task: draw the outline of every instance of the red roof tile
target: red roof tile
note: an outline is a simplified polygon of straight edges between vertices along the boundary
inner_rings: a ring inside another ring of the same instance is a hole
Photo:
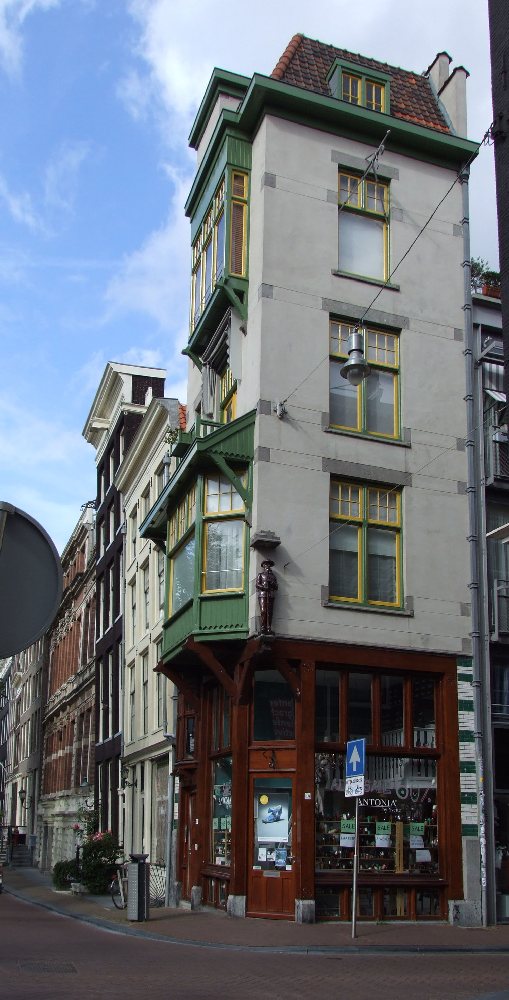
[[[187,407],[183,404],[179,403],[179,423],[180,429],[185,430],[187,422]]]
[[[377,70],[390,76],[390,114],[408,122],[447,133],[450,129],[441,112],[428,79],[424,76],[411,72],[308,38],[301,34],[295,34],[288,45],[270,76],[276,80],[327,96],[331,96],[327,80],[327,75],[335,59],[339,58],[367,69]]]

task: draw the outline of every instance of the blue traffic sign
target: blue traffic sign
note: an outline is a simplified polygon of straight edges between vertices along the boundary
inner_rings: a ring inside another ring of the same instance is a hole
[[[346,778],[359,777],[364,775],[365,769],[365,758],[366,738],[348,741],[346,745]]]

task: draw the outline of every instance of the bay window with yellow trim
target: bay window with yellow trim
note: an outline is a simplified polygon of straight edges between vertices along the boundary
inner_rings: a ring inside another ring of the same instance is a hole
[[[399,608],[402,600],[401,573],[401,490],[397,488],[348,482],[332,479],[330,484],[329,525],[329,600],[366,605]]]
[[[202,593],[209,593],[242,590],[244,583],[244,540],[245,524],[244,520],[245,506],[244,501],[230,480],[222,474],[215,474],[206,477],[204,487],[203,534]]]
[[[226,172],[217,188],[194,241],[192,249],[191,330],[195,328],[209,301],[217,284],[229,275],[236,277],[246,277],[247,267],[247,218],[248,196],[248,174],[242,171],[229,168]]]
[[[385,282],[388,276],[389,228],[389,186],[387,182],[368,177],[362,178],[356,174],[339,170],[338,182],[339,226],[339,252],[338,265],[340,271]]]
[[[219,385],[220,417],[221,423],[229,424],[236,418],[236,401],[237,383],[230,368],[226,366],[220,377]]]
[[[170,576],[169,599],[169,613],[170,617],[182,608],[194,596],[195,555],[196,485],[193,485],[179,504],[169,520],[168,533],[169,568]]]
[[[399,336],[395,333],[369,327],[364,329],[364,353],[370,368],[369,376],[358,386],[354,386],[341,375],[341,369],[348,357],[348,345],[350,337],[356,328],[354,324],[336,320],[330,320],[330,381],[329,411],[330,427],[394,439],[400,438],[399,403]]]

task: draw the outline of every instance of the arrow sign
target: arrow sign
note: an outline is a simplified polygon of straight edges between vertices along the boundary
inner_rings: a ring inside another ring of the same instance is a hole
[[[348,741],[346,747],[346,770],[345,774],[346,778],[357,778],[364,776],[365,768],[365,753],[366,741],[365,738]]]

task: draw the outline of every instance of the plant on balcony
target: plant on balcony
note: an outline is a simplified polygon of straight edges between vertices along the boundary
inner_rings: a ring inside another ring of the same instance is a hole
[[[500,272],[491,270],[489,268],[488,262],[479,257],[477,258],[471,258],[470,264],[471,274],[471,287],[473,292],[477,292],[482,291],[482,295],[489,295],[493,297],[500,297]]]

